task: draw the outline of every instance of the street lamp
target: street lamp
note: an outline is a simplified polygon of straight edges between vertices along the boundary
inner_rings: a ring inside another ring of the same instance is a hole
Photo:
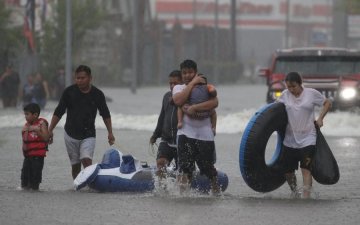
[[[219,56],[218,58],[219,51],[218,47],[219,31],[219,19],[218,4],[218,0],[215,0],[215,31],[214,40],[215,44],[214,49],[214,65],[213,69],[214,77],[214,83],[217,84],[218,82],[218,72],[219,74],[218,64]]]
[[[66,49],[65,68],[65,82],[66,86],[70,86],[72,82],[71,83],[72,73],[71,63],[72,59],[72,49],[71,44],[72,46],[72,42],[71,35],[72,37],[71,31],[72,27],[71,8],[71,0],[66,0]]]
[[[289,22],[290,18],[290,0],[287,0],[286,3],[286,10],[285,27],[285,48],[289,48],[289,38],[290,32],[289,33],[290,20]]]
[[[132,34],[132,73],[131,92],[134,94],[136,94],[137,82],[137,52],[138,32],[138,1],[136,0],[131,2],[133,2],[133,13]]]

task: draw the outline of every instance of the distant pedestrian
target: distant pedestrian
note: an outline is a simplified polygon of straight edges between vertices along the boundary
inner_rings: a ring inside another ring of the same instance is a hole
[[[44,108],[47,102],[47,98],[48,100],[50,96],[48,84],[46,80],[44,80],[42,74],[38,72],[38,73],[35,74],[34,81],[34,91],[33,89],[34,99],[36,103],[38,103],[41,109],[45,109]]]
[[[65,88],[65,71],[63,68],[59,68],[54,77],[52,79],[52,91],[53,97],[55,100],[59,100]]]
[[[35,103],[34,100],[34,78],[33,74],[29,74],[27,77],[27,81],[26,82],[22,87],[19,93],[19,98],[22,102],[23,107],[31,103]]]
[[[5,71],[0,78],[1,89],[2,93],[3,106],[4,108],[11,107],[16,107],[19,89],[20,80],[19,75],[17,72],[13,71],[13,68],[11,64],[10,64],[6,67]]]

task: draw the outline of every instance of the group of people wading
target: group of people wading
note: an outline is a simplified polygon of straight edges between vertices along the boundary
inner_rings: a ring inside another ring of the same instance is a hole
[[[174,160],[180,192],[183,193],[190,189],[192,175],[196,168],[210,179],[211,187],[211,192],[216,195],[221,191],[217,181],[217,171],[215,167],[216,155],[214,138],[216,133],[216,114],[215,109],[219,105],[216,90],[212,85],[207,84],[207,80],[203,75],[199,75],[197,65],[195,61],[187,59],[180,64],[180,70],[174,70],[168,76],[170,91],[166,92],[162,101],[162,105],[155,130],[150,138],[150,144],[155,144],[158,138],[161,138],[156,158],[157,174],[160,183],[166,178],[168,165]],[[53,130],[66,112],[67,113],[64,136],[65,144],[72,167],[72,174],[73,180],[81,172],[81,164],[84,168],[91,165],[95,147],[95,119],[98,110],[108,131],[108,141],[111,146],[116,141],[112,131],[111,117],[103,92],[92,84],[92,76],[90,68],[81,64],[75,71],[75,83],[64,90],[52,117],[50,124],[44,119],[39,117],[40,113],[40,105],[33,103],[27,104],[24,108],[26,123],[22,130],[24,160],[21,177],[21,184],[22,188],[38,189],[41,182],[41,175],[47,148],[53,141]],[[309,165],[315,149],[316,133],[313,122],[314,120],[320,128],[323,124],[323,120],[331,105],[331,101],[314,89],[303,87],[300,73],[292,72],[286,76],[285,81],[287,88],[282,94],[278,101],[285,104],[288,117],[288,123],[283,144],[285,159],[283,164],[284,174],[292,192],[298,191],[295,173],[299,164],[303,175],[303,197],[309,197],[312,184],[312,178],[309,169]],[[315,106],[323,106],[319,116],[316,120],[314,112]]]

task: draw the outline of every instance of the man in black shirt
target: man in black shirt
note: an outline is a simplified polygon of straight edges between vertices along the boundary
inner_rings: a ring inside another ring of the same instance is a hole
[[[181,71],[177,70],[173,70],[169,75],[169,82],[170,90],[165,94],[163,98],[161,111],[158,120],[156,128],[153,134],[150,139],[150,144],[154,144],[157,138],[161,137],[161,141],[158,148],[157,157],[156,161],[158,170],[157,173],[160,179],[165,177],[166,173],[166,167],[174,158],[177,166],[177,149],[176,145],[177,129],[177,106],[173,103],[172,96],[172,90],[174,86],[182,83]]]
[[[49,127],[50,141],[51,144],[53,140],[53,130],[56,126],[65,112],[67,113],[64,136],[66,147],[72,167],[72,175],[74,180],[79,173],[81,172],[81,163],[84,168],[92,164],[92,159],[95,147],[95,139],[96,135],[95,126],[95,120],[98,110],[103,119],[103,120],[108,132],[108,141],[110,145],[114,144],[115,139],[112,132],[112,126],[110,113],[105,100],[103,92],[91,84],[92,77],[90,67],[81,64],[75,71],[75,84],[68,87],[64,90],[58,105],[55,110]]]

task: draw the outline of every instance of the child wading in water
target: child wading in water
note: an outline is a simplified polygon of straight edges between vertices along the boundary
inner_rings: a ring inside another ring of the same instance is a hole
[[[22,130],[23,148],[23,153],[24,157],[23,166],[21,172],[21,189],[27,189],[38,190],[40,184],[42,180],[42,173],[44,162],[44,158],[48,149],[49,132],[48,131],[48,122],[44,119],[39,117],[40,113],[40,109],[39,105],[34,103],[30,103],[23,108],[26,122]]]

